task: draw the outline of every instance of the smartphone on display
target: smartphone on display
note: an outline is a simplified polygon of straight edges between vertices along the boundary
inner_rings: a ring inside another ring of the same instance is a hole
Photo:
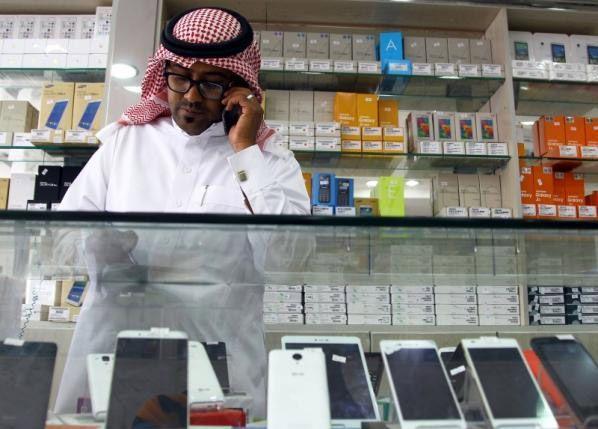
[[[51,388],[57,351],[57,344],[44,342],[25,342],[18,345],[11,345],[4,343],[0,343],[0,429],[45,429]]]
[[[349,206],[350,200],[349,196],[350,192],[350,183],[348,180],[338,179],[338,187],[337,206],[342,207]]]
[[[458,404],[457,399],[451,388],[449,378],[440,358],[436,345],[433,341],[419,340],[417,341],[381,341],[380,346],[401,428],[406,429],[413,429],[425,427],[443,427],[466,428],[465,421]]]
[[[189,362],[188,369],[188,403],[190,407],[198,407],[202,409],[212,409],[220,407],[224,401],[224,396],[217,377],[205,348],[200,342],[192,341],[188,342],[189,347],[188,358]]]
[[[331,420],[325,356],[321,349],[313,349],[300,350],[273,350],[269,353],[268,370],[267,429],[286,429],[290,427],[305,429],[314,429],[329,428]]]
[[[444,348],[439,348],[439,353],[443,364],[447,369],[451,359],[457,348],[455,347],[442,347]]]
[[[87,105],[78,125],[79,128],[87,130],[91,129],[97,113],[101,105],[102,101],[100,99],[95,101],[90,101]]]
[[[598,364],[582,344],[573,337],[568,336],[558,337],[533,338],[530,345],[540,360],[545,370],[563,395],[583,427],[592,428],[598,428]]]
[[[557,44],[553,43],[551,46],[552,57],[552,61],[556,63],[566,63],[566,54],[565,45],[561,44]]]
[[[228,369],[228,365],[226,344],[223,342],[202,342],[203,347],[204,346],[217,377],[222,390],[225,394],[230,392],[230,383]]]
[[[588,56],[588,63],[591,65],[598,65],[598,46],[593,46],[589,45],[587,46]]]
[[[110,394],[110,385],[112,377],[114,365],[114,354],[90,354],[87,358],[87,364],[88,380],[91,403],[93,418],[98,421],[105,421],[107,412]]]
[[[530,59],[529,50],[529,46],[527,42],[514,42],[515,54],[515,59],[521,61],[529,61]]]
[[[49,115],[46,124],[45,123],[46,128],[54,129],[58,129],[60,123],[63,115],[68,105],[69,100],[61,100],[55,102]]]
[[[379,391],[384,370],[384,365],[381,353],[371,352],[365,352],[365,356],[368,372],[374,393],[377,397]]]
[[[326,174],[322,174],[324,175],[320,175],[319,182],[319,202],[324,204],[326,203],[330,203],[330,192],[331,180],[331,176]]]
[[[79,281],[74,282],[65,301],[71,305],[79,307],[83,304],[83,300],[85,295],[85,290],[88,282]]]
[[[325,355],[328,385],[330,396],[330,404],[331,420],[334,425],[341,425],[347,428],[361,428],[361,422],[376,421],[380,419],[376,400],[368,373],[364,353],[359,338],[355,337],[313,336],[285,336],[281,339],[284,350],[302,350],[308,348],[321,348]]]
[[[461,348],[469,371],[479,389],[482,402],[487,416],[492,427],[521,427],[525,426],[543,429],[557,429],[558,425],[531,372],[523,356],[516,340],[491,337],[483,337],[478,339],[463,339]]]
[[[124,331],[118,334],[111,385],[106,427],[113,428],[134,429],[138,427],[152,427],[174,429],[187,429],[188,415],[187,397],[188,375],[188,342],[186,333],[159,329],[150,331]]]

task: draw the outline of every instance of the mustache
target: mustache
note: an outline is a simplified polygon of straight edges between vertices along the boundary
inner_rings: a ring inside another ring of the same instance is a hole
[[[203,103],[197,102],[182,101],[178,103],[177,102],[176,109],[185,108],[193,112],[198,112],[198,113],[203,111],[202,104]]]

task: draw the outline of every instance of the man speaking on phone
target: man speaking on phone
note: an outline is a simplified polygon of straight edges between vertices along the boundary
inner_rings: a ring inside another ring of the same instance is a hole
[[[170,20],[162,33],[160,47],[150,60],[144,77],[140,102],[128,108],[117,123],[110,124],[98,133],[98,138],[103,144],[71,186],[62,203],[61,210],[91,210],[125,212],[171,212],[259,214],[310,214],[310,205],[300,168],[292,153],[276,145],[280,136],[265,125],[260,103],[263,95],[258,83],[260,52],[251,27],[245,18],[233,11],[215,8],[201,8],[186,12]]]

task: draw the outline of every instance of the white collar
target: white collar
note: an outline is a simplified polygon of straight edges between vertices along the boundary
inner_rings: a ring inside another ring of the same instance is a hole
[[[190,135],[181,128],[176,123],[173,117],[171,115],[171,123],[173,128],[180,134],[184,136],[189,139],[200,139],[203,137],[208,138],[210,137],[225,136],[224,127],[222,121],[214,123],[207,129],[199,135]]]

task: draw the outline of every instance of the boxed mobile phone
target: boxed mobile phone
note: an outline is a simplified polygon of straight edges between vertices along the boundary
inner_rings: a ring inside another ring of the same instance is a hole
[[[566,313],[566,309],[565,305],[541,305],[536,308],[530,305],[529,312],[532,313],[538,313],[542,315],[562,315]]]
[[[334,121],[339,123],[343,126],[356,127],[358,126],[357,113],[357,94],[353,93],[349,93],[337,92],[334,101]]]
[[[270,128],[274,130],[279,134],[282,136],[288,137],[289,133],[289,122],[287,121],[283,121],[265,120],[266,125]]]
[[[434,289],[434,293],[438,295],[439,294],[476,294],[477,286],[435,286]]]
[[[570,294],[598,294],[598,287],[566,287],[565,289],[565,293]]]
[[[39,31],[39,23],[40,15],[20,15],[13,17],[17,19],[17,31],[16,38],[19,39],[28,39],[28,40],[37,38]]]
[[[391,285],[391,294],[430,294],[434,293],[434,286],[420,286],[412,285],[414,286],[409,286]]]
[[[385,315],[373,315],[369,314],[365,315],[361,314],[348,314],[348,325],[391,325],[392,319],[391,314]]]
[[[520,315],[516,314],[510,315],[495,315],[483,314],[480,312],[479,318],[480,326],[521,326],[521,320]]]
[[[315,122],[315,133],[316,137],[332,137],[340,139],[341,135],[341,128],[339,123],[335,122]]]
[[[478,315],[478,306],[474,304],[472,305],[456,305],[436,304],[435,309],[437,315]]]
[[[329,293],[345,293],[345,285],[313,285],[305,284],[304,287],[304,292],[309,293],[324,293],[322,292]]]
[[[26,210],[27,206],[27,201],[33,200],[34,196],[36,176],[35,174],[27,173],[12,173],[11,177],[7,209],[12,210]]]
[[[0,209],[5,210],[7,209],[9,191],[10,183],[10,179],[6,178],[2,178],[1,180],[0,178]]]
[[[585,64],[598,64],[598,36],[588,36],[572,35],[569,36],[568,57],[570,63]]]
[[[329,39],[330,43],[329,47],[330,53],[330,59],[335,60],[345,60],[349,61],[352,60],[352,34],[343,34],[331,33]]]
[[[334,152],[341,152],[342,148],[341,143],[341,139],[337,137],[315,137],[315,151]]]
[[[403,44],[403,34],[400,32],[384,32],[379,35],[380,49],[380,58],[382,65],[382,69],[386,70],[391,62],[399,62],[404,59]]]
[[[280,314],[274,313],[264,313],[263,318],[264,316],[264,324],[304,324],[304,314],[283,314],[285,313]]]
[[[315,151],[315,137],[289,136],[289,149],[292,151]]]
[[[443,314],[439,315],[437,314],[436,318],[436,322],[438,326],[475,326],[479,325],[479,319],[478,315],[449,315]]]
[[[492,55],[492,50],[491,41],[487,39],[471,39],[470,42],[470,49],[471,63],[474,64],[484,65],[485,64],[493,64]]]
[[[519,315],[520,311],[519,305],[496,305],[480,304],[478,310],[480,315],[515,315],[513,314]]]
[[[278,121],[289,121],[290,115],[290,91],[280,90],[268,90],[266,93],[266,99],[265,103],[266,107],[265,112],[265,117],[267,120]]]
[[[60,191],[62,168],[61,166],[50,166],[40,165],[38,168],[38,173],[36,177],[34,199],[36,202],[51,203],[59,202],[60,196]]]
[[[346,303],[346,298],[344,293],[339,293],[333,292],[327,293],[323,292],[321,293],[317,293],[305,292],[304,297],[305,303]]]
[[[511,305],[519,303],[519,295],[497,294],[485,294],[483,295],[478,295],[478,303],[481,305]]]
[[[292,122],[308,122],[313,123],[314,119],[314,91],[290,91],[289,102],[290,102],[289,119]]]
[[[584,315],[578,314],[580,315],[566,315],[566,323],[569,324],[598,324],[598,315]]]
[[[347,292],[346,297],[346,302],[354,304],[390,304],[390,295],[387,293],[370,293],[366,294],[358,293],[351,293]]]
[[[361,135],[362,131],[362,127],[352,126],[342,125],[341,128],[341,136],[343,140],[361,141],[362,139]]]
[[[44,84],[42,90],[41,107],[38,128],[43,128],[57,130],[63,130],[70,129],[72,125],[74,89],[74,84],[66,82],[59,82]]]
[[[391,302],[393,305],[398,304],[414,304],[418,305],[431,304],[435,304],[434,294],[391,294]]]
[[[511,45],[511,59],[515,62],[535,62],[533,36],[531,32],[515,32],[511,31],[509,34]]]
[[[288,313],[301,314],[303,310],[302,304],[298,303],[284,303],[264,302],[263,309],[263,313]]]
[[[566,314],[598,314],[598,305],[592,305],[572,304],[568,304],[570,305],[566,305]]]
[[[435,177],[433,182],[435,211],[437,213],[444,207],[454,207],[459,206],[459,185],[457,175],[451,174],[440,174]]]
[[[471,219],[478,218],[491,218],[491,211],[489,208],[485,207],[470,207],[468,210],[469,214],[469,218],[473,218]]]
[[[529,286],[528,289],[528,294],[549,295],[559,294],[563,294],[565,291],[564,287],[560,286]]]
[[[334,120],[334,106],[336,93],[332,92],[315,91],[313,94],[313,113],[314,121],[318,123],[332,123]]]
[[[477,304],[477,294],[436,294],[435,297],[436,304],[451,305],[468,305]]]
[[[104,108],[104,83],[76,83],[75,86],[73,110],[73,128],[90,131],[97,131],[103,127],[105,119]]]
[[[562,293],[561,295],[528,295],[528,303],[532,304],[551,305],[557,305],[565,303],[565,297]]]
[[[400,127],[383,127],[383,141],[388,142],[403,143],[405,139],[404,136],[404,128]]]
[[[305,314],[305,323],[309,325],[347,325],[347,315],[341,314]]]
[[[6,100],[1,102],[0,109],[0,130],[6,132],[30,132],[32,128],[36,128],[38,121],[38,112],[28,101],[12,101]]]
[[[535,33],[533,36],[533,49],[535,61],[547,63],[567,63],[567,54],[569,42],[567,35],[563,34]]]
[[[341,143],[341,151],[344,152],[355,152],[359,153],[362,152],[362,144],[361,140],[342,140]]]
[[[395,315],[435,315],[435,305],[433,304],[424,305],[404,304],[392,304],[392,313]]]
[[[598,295],[592,294],[588,295],[584,294],[566,294],[565,297],[565,304],[598,304]]]
[[[286,58],[306,58],[306,33],[302,32],[284,32],[283,39],[283,56]]]
[[[347,314],[347,308],[346,304],[338,303],[306,303],[304,309],[305,307],[305,313],[310,313],[333,314]]]
[[[408,117],[407,122],[407,132],[410,145],[422,141],[430,141],[434,140],[434,129],[433,112],[411,112]]]
[[[399,117],[399,106],[397,100],[383,99],[378,99],[378,119],[380,127],[390,127],[390,129],[397,129],[398,125]]]
[[[477,137],[479,141],[486,142],[498,142],[498,132],[497,115],[489,113],[476,113],[477,133]]]
[[[283,41],[284,37],[283,32],[277,31],[261,31],[260,46],[261,53],[262,57],[283,57]]]
[[[473,113],[457,113],[455,117],[455,138],[460,141],[477,141],[477,136],[476,115]]]
[[[579,219],[597,220],[597,210],[596,206],[578,206],[578,215]]]
[[[480,175],[479,177],[481,202],[482,207],[496,208],[500,208],[502,205],[501,189],[500,176],[490,175]]]
[[[519,286],[478,286],[477,291],[478,295],[493,294],[509,294],[514,295],[519,293]]]
[[[530,325],[565,325],[565,320],[566,322],[565,316],[548,316],[534,315],[530,315],[529,320]]]
[[[329,33],[307,33],[307,39],[306,46],[307,58],[314,59],[330,59],[330,37]]]
[[[264,292],[263,303],[272,302],[279,303],[283,302],[288,303],[302,303],[302,292]]]
[[[449,63],[458,64],[472,64],[470,50],[470,43],[469,39],[449,38],[448,43]]]
[[[352,293],[367,293],[365,294],[374,293],[383,293],[388,294],[390,286],[388,285],[378,285],[374,286],[366,285],[368,286],[354,285],[347,285],[346,290],[347,294]]]
[[[357,94],[357,116],[358,126],[365,127],[378,127],[378,97],[374,94]],[[381,140],[382,136],[380,131],[379,139]]]
[[[409,60],[413,63],[427,63],[426,46],[426,41],[424,37],[410,37],[408,36],[404,38],[404,53],[405,59]]]
[[[347,307],[347,313],[352,314],[391,314],[391,304],[368,304],[348,302]]]
[[[427,63],[449,63],[448,40],[445,38],[426,38],[426,51]]]
[[[459,189],[459,200],[461,204],[466,207],[481,207],[480,183],[477,175],[463,174],[457,175],[458,179]]]
[[[535,202],[539,204],[553,204],[552,196],[554,192],[554,177],[553,168],[539,165],[532,167],[532,171],[534,180]]]
[[[369,34],[361,35],[363,34],[353,34],[352,38],[353,60],[358,61],[376,61],[377,57],[376,52],[376,42],[377,44],[376,36]]]
[[[362,127],[362,140],[365,141],[382,141],[383,136],[381,127],[364,127],[366,126]]]
[[[432,326],[436,325],[436,317],[433,315],[401,315],[393,314],[392,319],[392,325],[417,326]]]
[[[284,285],[270,284],[266,284],[265,287],[265,291],[268,292],[302,292],[303,290],[303,286],[299,284],[300,285]]]
[[[438,112],[434,112],[434,133],[436,137],[436,140],[443,141],[453,141],[456,139],[455,118],[454,113]]]
[[[383,152],[383,141],[379,140],[381,141],[363,141],[362,144],[362,151],[365,153],[379,153]]]

